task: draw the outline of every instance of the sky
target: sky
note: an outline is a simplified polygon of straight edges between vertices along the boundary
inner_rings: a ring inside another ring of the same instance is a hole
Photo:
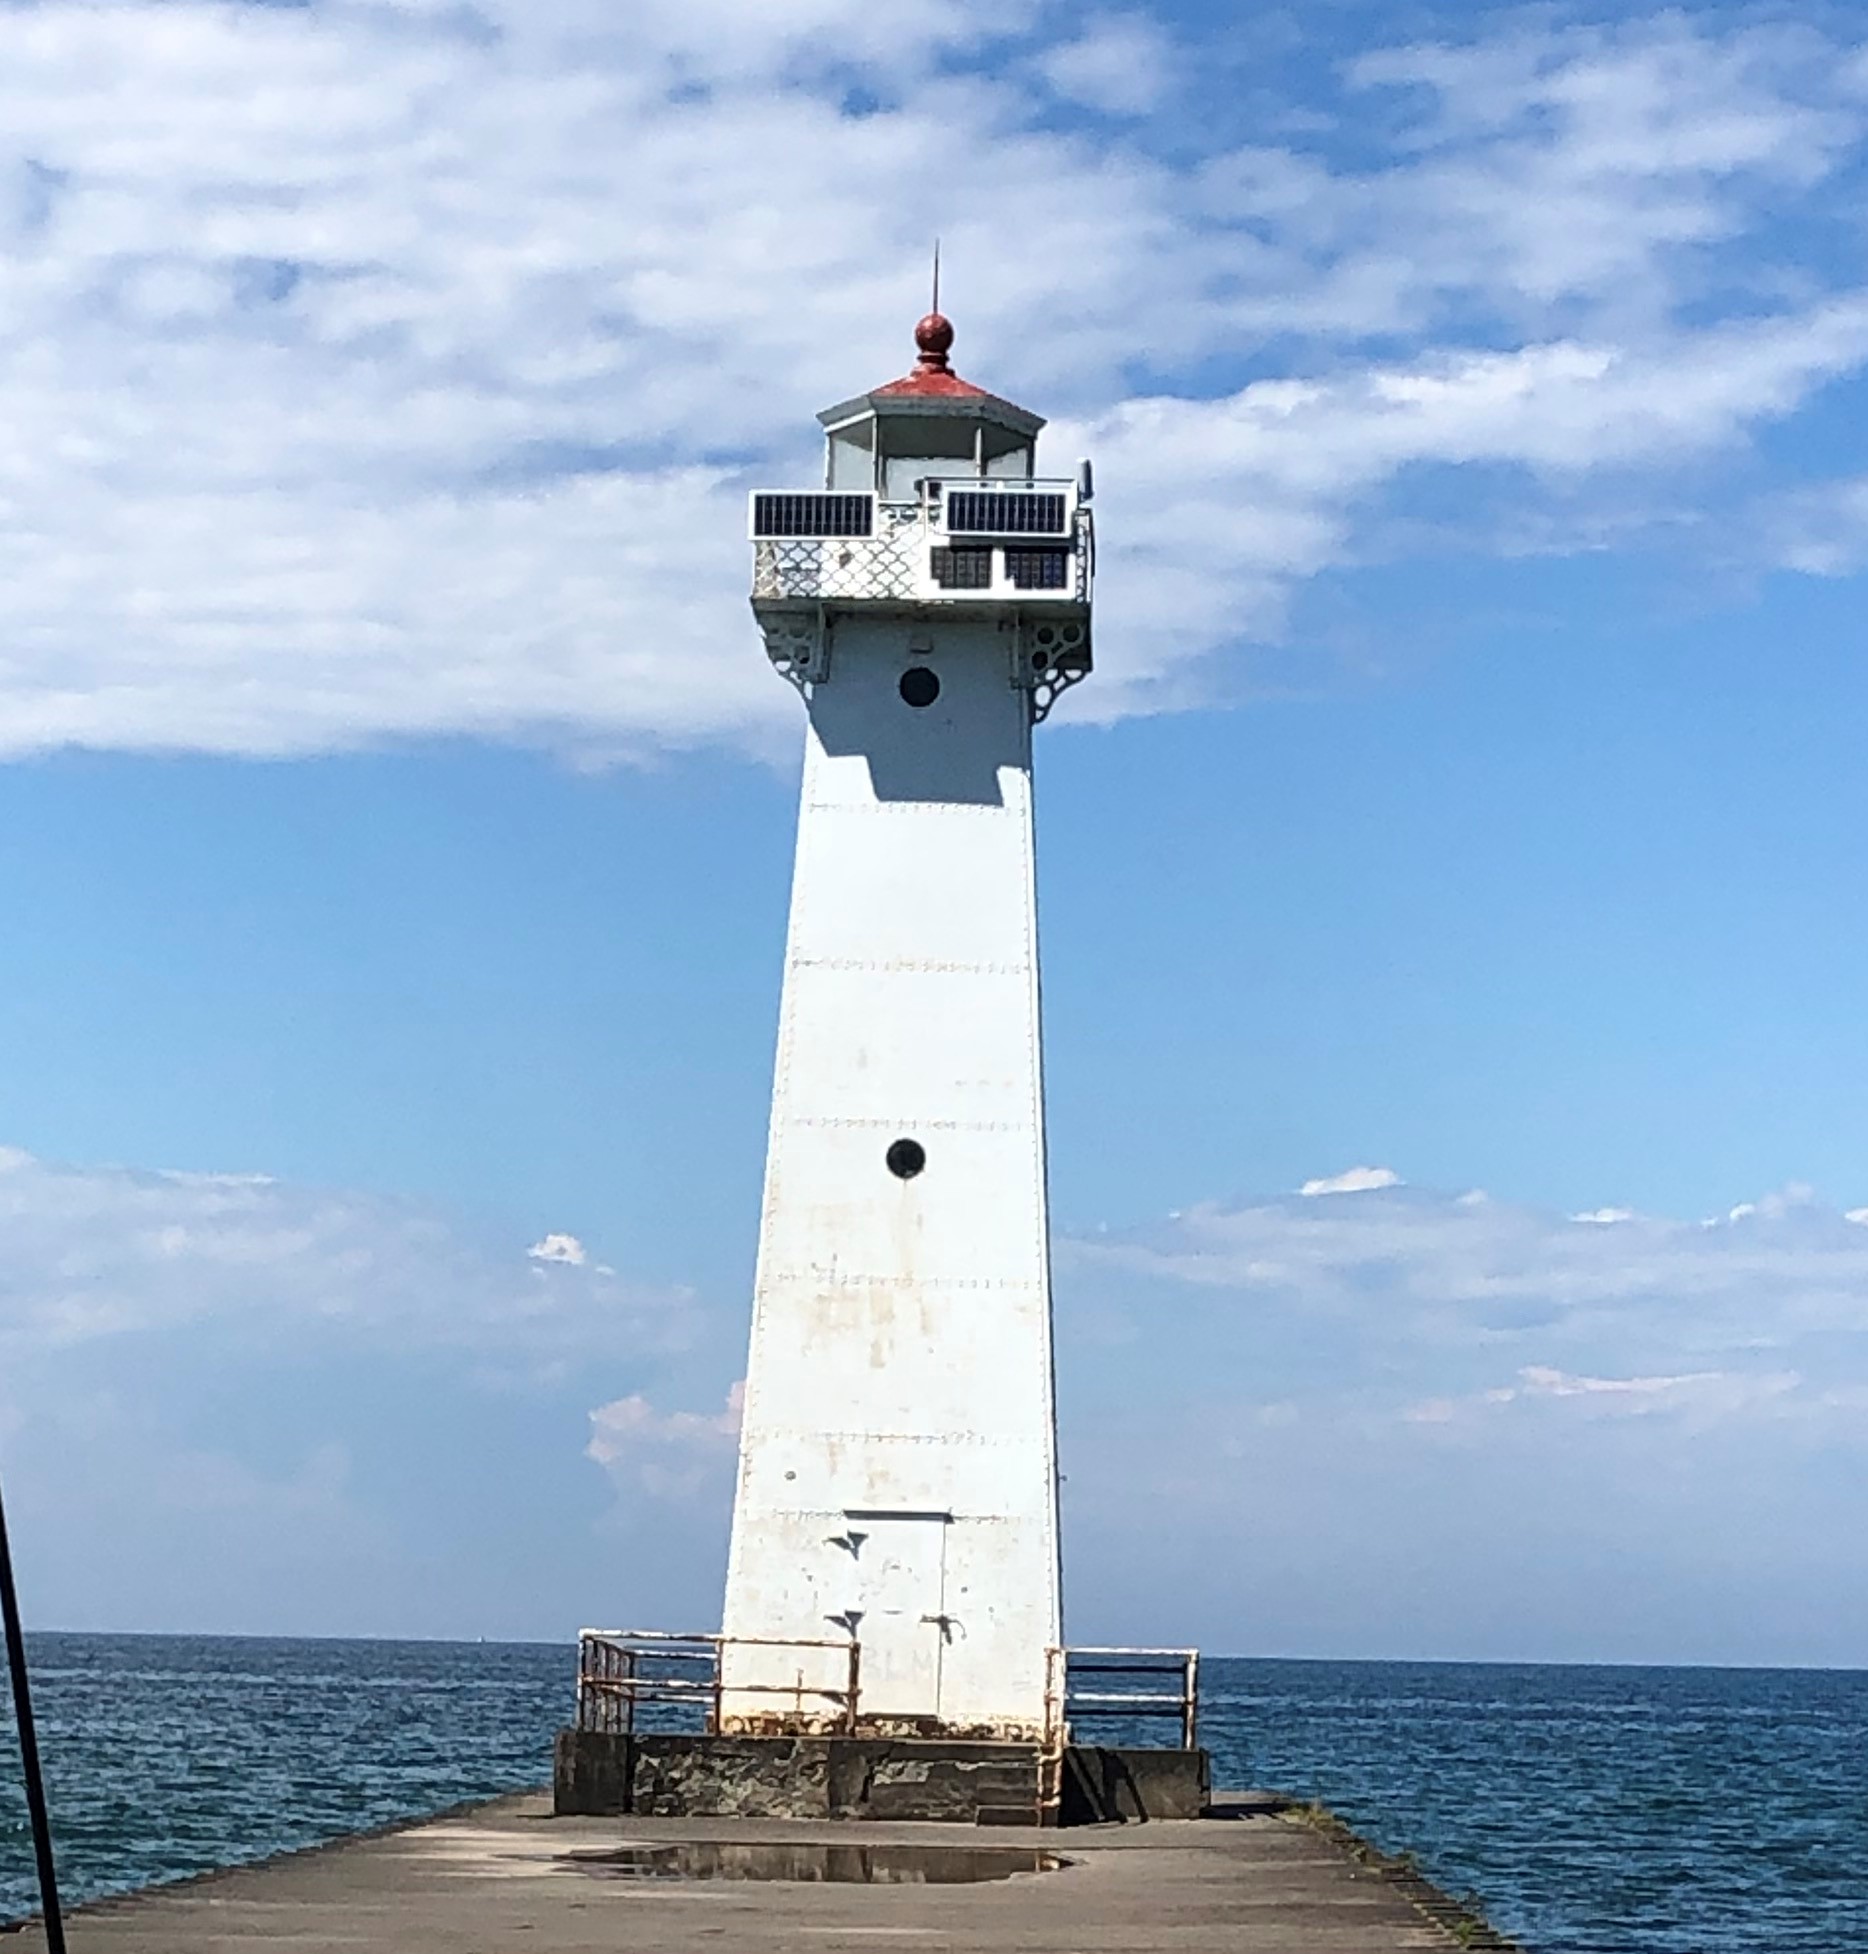
[[[812,480],[819,409],[906,369],[937,235],[959,371],[1047,415],[1050,462],[1096,461],[1099,669],[1045,724],[1036,763],[1069,1636],[1274,1655],[1868,1664],[1868,1207],[1863,598],[1868,584],[1868,45],[1857,9],[1809,6],[1066,8],[1035,0],[387,0],[38,2],[0,12],[0,1448],[27,1615],[47,1628],[562,1638],[584,1622],[705,1629],[718,1621],[802,727],[746,613],[745,491]]]

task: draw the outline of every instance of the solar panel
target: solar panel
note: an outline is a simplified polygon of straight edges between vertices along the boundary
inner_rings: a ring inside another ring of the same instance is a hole
[[[1063,493],[951,490],[946,497],[945,527],[950,534],[1013,535],[1068,535],[1068,499]]]
[[[866,537],[873,533],[873,498],[867,493],[819,492],[815,493],[756,493],[753,497],[752,531],[754,538]]]

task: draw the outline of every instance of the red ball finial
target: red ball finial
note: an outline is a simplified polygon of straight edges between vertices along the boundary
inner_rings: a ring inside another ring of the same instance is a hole
[[[918,366],[936,371],[947,371],[949,364],[948,355],[954,339],[954,329],[950,321],[938,311],[933,311],[921,319],[915,329],[915,340],[919,349]]]

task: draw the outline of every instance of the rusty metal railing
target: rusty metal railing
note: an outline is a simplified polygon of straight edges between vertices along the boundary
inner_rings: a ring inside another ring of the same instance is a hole
[[[1069,1742],[1069,1729],[1065,1714],[1067,1687],[1067,1652],[1059,1646],[1046,1649],[1043,1730],[1038,1766],[1037,1821],[1040,1827],[1057,1825],[1061,1820],[1065,1758]]]
[[[855,1640],[811,1640],[625,1630],[580,1630],[577,1699],[578,1729],[621,1736],[635,1733],[637,1707],[648,1703],[698,1708],[708,1735],[721,1732],[724,1696],[756,1695],[789,1698],[793,1717],[802,1720],[807,1702],[830,1704],[833,1718],[847,1733],[856,1731],[860,1690],[861,1644]],[[806,1684],[801,1674],[791,1683],[724,1682],[722,1658],[730,1648],[837,1651],[844,1658],[842,1685]]]
[[[1122,1719],[1172,1716],[1180,1726],[1180,1748],[1197,1749],[1199,1652],[1196,1648],[1108,1647],[1071,1647],[1057,1652],[1062,1657],[1061,1710],[1066,1720],[1073,1713],[1088,1717]],[[1107,1677],[1158,1678],[1160,1687],[1123,1690],[1078,1689],[1077,1677]]]
[[[861,1720],[861,1644],[855,1640],[744,1637],[588,1628],[579,1633],[577,1728],[607,1734],[634,1734],[642,1705],[681,1707],[698,1712],[707,1734],[723,1734],[728,1699],[737,1706],[732,1728],[740,1730],[765,1724],[764,1716],[741,1714],[740,1698],[773,1699],[771,1725],[796,1731],[807,1726],[853,1736],[869,1728]],[[1188,1648],[1088,1646],[1047,1649],[1039,1769],[1039,1813],[1055,1810],[1061,1801],[1064,1755],[1073,1738],[1072,1720],[1174,1719],[1181,1749],[1197,1748],[1199,1652]],[[807,1681],[802,1664],[790,1681],[754,1682],[727,1675],[727,1656],[734,1650],[817,1651],[835,1656],[836,1680]],[[1100,1683],[1124,1679],[1136,1687],[1084,1687],[1088,1679]]]

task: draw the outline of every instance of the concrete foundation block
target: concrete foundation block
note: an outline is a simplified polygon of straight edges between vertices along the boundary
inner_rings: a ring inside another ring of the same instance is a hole
[[[664,1816],[817,1817],[830,1816],[831,1745],[818,1738],[758,1738],[644,1734],[634,1738],[630,1774],[630,1810],[637,1814]]]
[[[853,1738],[832,1740],[832,1811],[835,1816],[866,1819],[910,1819],[976,1823],[985,1808],[1023,1807],[1035,1817],[1038,1794],[1038,1750],[1031,1744],[945,1742],[940,1740],[872,1740]]]
[[[558,1731],[554,1747],[553,1799],[554,1813],[559,1816],[603,1816],[630,1810],[630,1739],[571,1728]]]
[[[1065,1756],[1061,1823],[1076,1824],[1199,1818],[1205,1813],[1211,1798],[1210,1759],[1204,1750],[1072,1746]]]
[[[558,1814],[932,1821],[994,1826],[1040,1823],[1040,1751],[1035,1744],[834,1737],[716,1737],[694,1734],[610,1735],[566,1729],[556,1740],[553,1805]],[[1079,1746],[1066,1752],[1060,1822],[1075,1824],[1199,1817],[1210,1799],[1207,1753]]]

